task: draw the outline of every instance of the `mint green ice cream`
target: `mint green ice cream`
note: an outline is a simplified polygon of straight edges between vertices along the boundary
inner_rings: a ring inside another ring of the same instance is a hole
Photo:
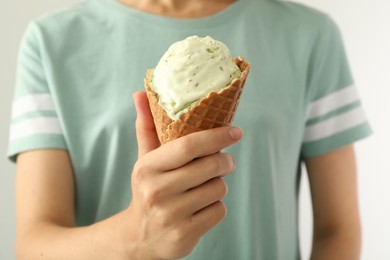
[[[159,99],[159,103],[173,120],[179,119],[180,115],[188,111],[191,107],[196,105],[203,98],[207,96],[210,91],[218,92],[226,87],[234,80],[241,76],[241,71],[232,59],[230,52],[226,45],[219,41],[215,40],[209,36],[203,38],[196,36],[190,36],[184,40],[173,43],[162,57],[155,69],[150,85],[151,89],[158,94]]]

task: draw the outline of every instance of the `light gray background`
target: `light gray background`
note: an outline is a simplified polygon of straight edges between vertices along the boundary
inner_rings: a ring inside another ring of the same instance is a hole
[[[328,13],[336,20],[343,34],[351,65],[363,102],[367,114],[375,131],[375,135],[357,144],[357,151],[359,163],[359,195],[363,226],[363,245],[362,260],[385,260],[390,259],[390,164],[390,56],[390,2],[386,0],[295,0],[315,7]],[[48,11],[76,3],[81,0],[0,0],[0,155],[0,259],[10,260],[15,259],[14,247],[15,233],[15,224],[14,165],[7,161],[5,157],[8,135],[8,128],[15,77],[16,57],[20,39],[28,21]],[[308,259],[311,235],[311,208],[307,182],[307,178],[303,178],[302,187],[300,215],[301,247],[304,259]]]

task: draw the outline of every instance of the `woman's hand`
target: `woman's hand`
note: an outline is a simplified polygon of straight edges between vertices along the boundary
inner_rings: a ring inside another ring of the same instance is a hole
[[[242,137],[242,131],[234,127],[224,127],[191,134],[160,146],[154,128],[145,93],[136,93],[134,97],[137,110],[137,135],[139,150],[139,159],[134,168],[132,175],[132,185],[133,199],[126,213],[131,221],[131,230],[125,231],[124,238],[134,242],[131,250],[131,254],[143,259],[174,259],[183,257],[189,254],[203,235],[222,221],[226,213],[225,205],[220,201],[227,193],[227,187],[222,177],[227,175],[235,169],[235,159],[229,154],[218,152],[235,143]]]

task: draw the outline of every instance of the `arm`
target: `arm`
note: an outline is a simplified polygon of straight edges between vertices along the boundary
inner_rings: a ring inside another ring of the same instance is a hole
[[[312,253],[311,259],[315,260],[326,259],[339,259],[352,260],[359,259],[361,242],[361,235],[357,194],[357,187],[356,164],[353,146],[351,145],[317,157],[307,158],[305,160],[308,173],[313,207],[314,231]]]
[[[38,150],[19,154],[17,162],[17,259],[95,259],[107,257],[111,254],[117,256],[120,249],[113,246],[121,243],[111,244],[109,239],[120,240],[116,231],[121,223],[120,214],[98,224],[87,227],[74,228],[74,213],[75,185],[69,157],[65,150]]]
[[[75,227],[74,216],[75,184],[69,156],[65,150],[38,150],[19,154],[17,162],[17,251],[18,259],[165,259],[181,258],[190,253],[201,237],[224,218],[226,211],[224,204],[220,200],[227,194],[226,185],[222,178],[231,172],[236,164],[230,155],[217,152],[241,139],[241,131],[232,127],[224,127],[192,134],[159,147],[159,144],[149,110],[145,93],[138,93],[135,97],[137,112],[137,136],[139,148],[139,157],[132,174],[132,188],[133,198],[128,208],[105,220],[85,227]]]

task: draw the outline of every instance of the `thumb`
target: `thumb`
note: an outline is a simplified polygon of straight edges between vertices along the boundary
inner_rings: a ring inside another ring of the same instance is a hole
[[[137,116],[136,119],[136,133],[138,144],[138,158],[142,157],[142,156],[151,151],[159,147],[160,145],[159,139],[158,139],[154,123],[152,115],[150,111],[148,100],[145,92],[135,92],[133,95]]]

